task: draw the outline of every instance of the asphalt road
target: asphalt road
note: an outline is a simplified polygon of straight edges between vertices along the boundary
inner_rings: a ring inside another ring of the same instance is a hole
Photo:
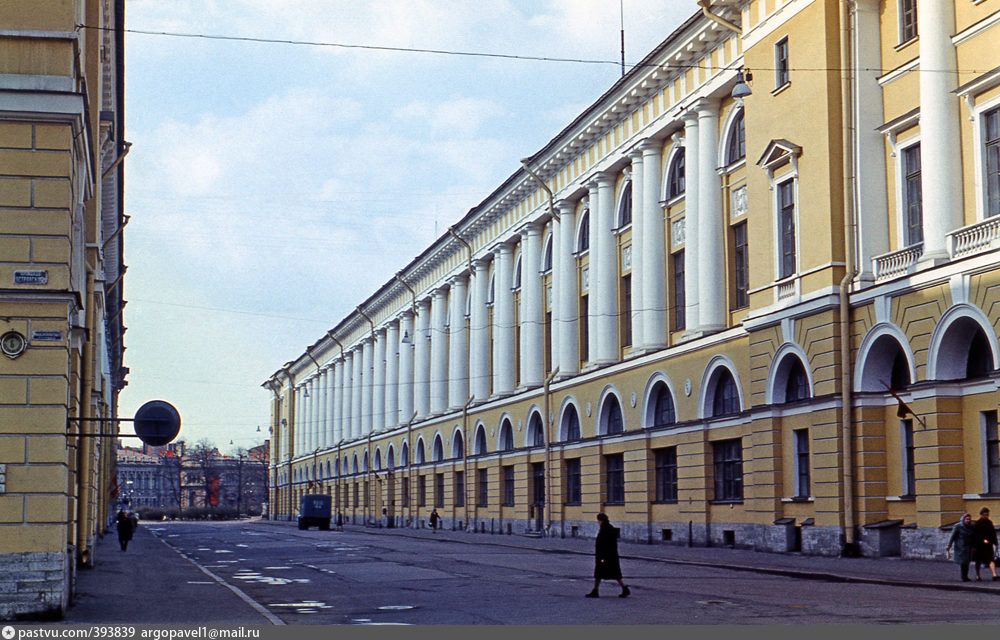
[[[201,604],[203,611],[220,613],[234,597],[239,597],[245,624],[268,624],[262,615],[289,625],[358,624],[472,625],[521,624],[619,625],[624,624],[997,624],[1000,620],[996,595],[924,588],[832,582],[677,564],[668,561],[623,559],[622,566],[633,596],[620,600],[616,584],[605,582],[598,600],[582,597],[591,587],[592,558],[576,552],[538,550],[484,543],[473,535],[469,540],[417,537],[358,529],[342,532],[300,531],[291,526],[246,521],[211,523],[148,523],[143,526],[198,566],[177,555],[177,564],[194,573],[185,577],[176,598]]]

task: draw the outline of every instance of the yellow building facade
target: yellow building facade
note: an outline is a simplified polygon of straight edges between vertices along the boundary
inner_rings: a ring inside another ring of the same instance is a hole
[[[1000,63],[1000,3],[995,0],[716,0],[678,27],[649,55],[391,280],[263,384],[272,395],[271,518],[294,518],[302,494],[328,492],[346,521],[385,526],[425,526],[434,507],[447,527],[475,534],[593,535],[596,512],[606,512],[628,540],[830,554],[934,556],[963,512],[1000,504],[1000,438],[997,434],[1000,222]]]
[[[123,96],[123,0],[11,0],[0,3],[0,340],[4,351],[0,358],[0,619],[60,614],[71,601],[76,567],[94,563],[94,537],[104,530],[113,505],[112,486],[115,458],[113,438],[80,437],[80,433],[113,435],[112,423],[97,420],[116,417],[117,395],[125,383],[122,362],[122,216]]]

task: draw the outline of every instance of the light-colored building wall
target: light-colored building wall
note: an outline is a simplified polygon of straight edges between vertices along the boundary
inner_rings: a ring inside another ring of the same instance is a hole
[[[456,277],[489,278],[487,355],[473,333],[468,343],[471,376],[485,361],[490,393],[467,408],[391,418],[371,433],[344,429],[319,448],[302,448],[301,385],[321,366],[338,365],[368,334],[367,320],[353,313],[264,383],[272,394],[272,501],[274,518],[293,518],[301,495],[327,491],[347,521],[423,527],[436,502],[447,527],[485,533],[592,534],[596,512],[606,511],[628,539],[834,554],[930,556],[940,552],[950,523],[1000,496],[1000,440],[996,436],[1000,309],[996,303],[1000,229],[988,203],[1000,195],[1000,176],[989,182],[989,122],[1000,106],[996,8],[984,3],[919,0],[725,0],[711,3],[719,21],[695,14],[585,111],[494,192],[360,306],[377,331],[411,311],[424,326],[432,293]],[[516,348],[530,338],[510,323],[547,308],[552,286],[554,343],[545,381],[515,387],[511,370],[535,361]],[[400,380],[426,381],[432,362],[420,356],[426,338],[416,330],[384,353],[414,352],[413,360],[398,359]],[[556,233],[552,271],[539,275],[531,226]],[[919,140],[923,165],[936,167],[918,189],[904,150]],[[621,433],[609,433],[611,405],[621,407]],[[631,223],[621,224],[624,194],[632,190]],[[468,270],[465,241],[487,268]],[[534,472],[541,464],[545,500],[536,501]],[[464,353],[438,351],[437,371]],[[567,436],[567,415],[578,414],[579,436]],[[480,505],[479,470],[486,470],[487,500]],[[733,98],[733,89],[746,78],[751,94]],[[464,505],[454,487],[458,472],[465,478]],[[676,181],[680,149],[684,154],[684,187]],[[553,192],[553,208],[535,176]],[[545,429],[539,441],[531,433],[539,421]],[[521,257],[520,285],[511,270]],[[501,438],[509,422],[512,447]],[[333,420],[319,428],[336,435]],[[922,230],[923,243],[905,232]],[[443,479],[443,500],[433,492]]]

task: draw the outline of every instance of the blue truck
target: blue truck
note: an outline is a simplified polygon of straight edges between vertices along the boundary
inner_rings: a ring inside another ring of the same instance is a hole
[[[308,494],[301,497],[300,507],[298,519],[298,529],[305,530],[312,526],[316,526],[321,530],[329,530],[331,519],[331,496],[322,494]]]

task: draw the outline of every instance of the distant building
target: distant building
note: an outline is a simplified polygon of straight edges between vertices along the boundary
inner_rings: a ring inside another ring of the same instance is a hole
[[[113,495],[115,439],[80,436],[116,433],[116,424],[100,420],[118,418],[118,395],[126,384],[122,320],[124,261],[123,159],[128,148],[124,130],[124,0],[3,0],[0,4],[0,194],[0,524],[0,619],[63,612],[71,600],[77,566],[93,566],[95,538],[107,528],[115,503]]]

